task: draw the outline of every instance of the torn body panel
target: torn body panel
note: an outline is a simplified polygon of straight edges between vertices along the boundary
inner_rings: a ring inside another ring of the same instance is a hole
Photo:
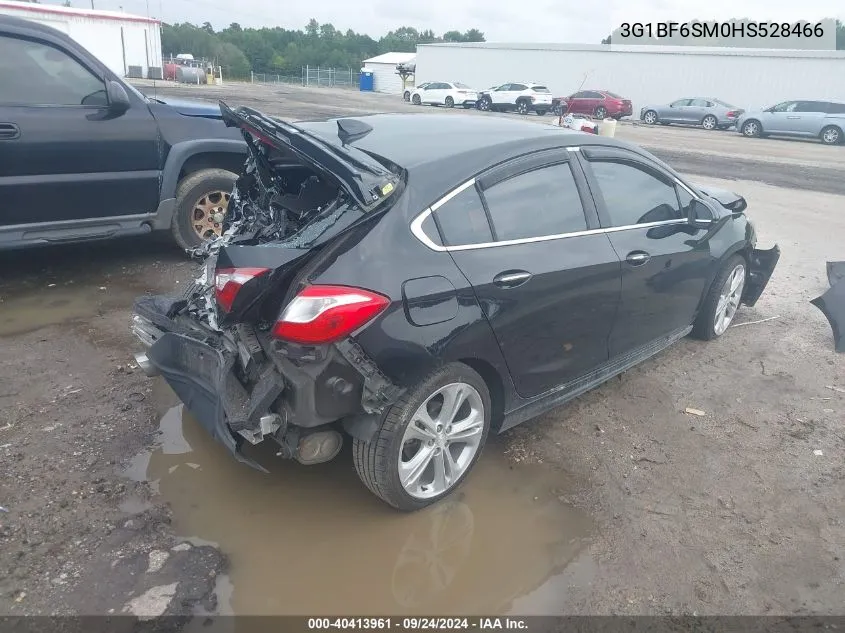
[[[833,334],[835,351],[840,353],[845,352],[845,278],[837,279],[838,280],[823,294],[809,302],[815,306],[824,314],[831,327]]]
[[[780,258],[780,247],[776,245],[767,250],[755,249],[751,250],[748,264],[749,264],[748,278],[743,292],[742,301],[745,305],[754,306],[764,291]]]

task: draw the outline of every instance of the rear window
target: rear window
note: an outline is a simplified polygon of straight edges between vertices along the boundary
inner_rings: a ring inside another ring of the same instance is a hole
[[[845,104],[840,103],[831,102],[827,104],[826,112],[830,114],[845,114]]]
[[[733,105],[728,103],[714,98],[713,102],[724,107],[731,109],[738,109]]]
[[[541,86],[537,85],[539,86],[533,86],[532,89],[535,92],[545,94],[550,94],[550,90],[545,86]]]
[[[470,87],[467,85],[459,82],[455,82],[453,85],[458,88],[461,89],[467,89]]]
[[[458,246],[493,242],[493,237],[487,217],[475,187],[470,186],[459,193],[438,208],[434,213],[443,241],[448,246]]]

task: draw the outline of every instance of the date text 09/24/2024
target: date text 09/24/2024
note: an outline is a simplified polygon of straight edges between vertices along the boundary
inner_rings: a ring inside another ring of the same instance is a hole
[[[820,22],[813,23],[805,22],[762,22],[669,22],[647,23],[633,22],[622,23],[616,32],[623,38],[662,38],[679,36],[685,38],[689,37],[698,39],[707,38],[823,38],[825,34],[824,25]]]
[[[394,618],[376,618],[357,617],[353,618],[309,618],[307,626],[309,630],[330,630],[335,629],[358,630],[402,630],[406,631],[421,630],[524,630],[528,628],[524,619],[505,617],[479,617],[475,618],[455,617],[416,617]]]

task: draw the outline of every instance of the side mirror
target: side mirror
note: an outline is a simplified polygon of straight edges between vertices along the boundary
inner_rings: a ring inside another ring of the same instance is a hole
[[[107,85],[108,105],[110,112],[120,115],[126,112],[130,107],[130,101],[127,92],[121,84],[111,79]]]
[[[699,229],[709,229],[713,220],[713,214],[710,208],[704,203],[696,199],[689,204],[689,221],[692,226]]]

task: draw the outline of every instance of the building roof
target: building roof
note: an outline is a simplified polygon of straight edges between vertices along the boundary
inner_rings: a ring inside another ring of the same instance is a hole
[[[96,10],[26,2],[15,0],[0,0],[0,14],[7,13],[9,9],[31,13],[34,18],[37,14],[54,16],[63,15],[67,17],[72,17],[130,22],[139,22],[160,24],[160,20],[148,17],[116,11]]]
[[[458,43],[436,43],[418,44],[418,49],[423,47],[458,48],[471,48],[512,51],[519,50],[562,51],[583,52],[587,51],[602,52],[610,54],[619,53],[639,53],[732,56],[796,58],[824,58],[845,59],[845,51],[747,48],[688,46],[624,45],[612,45],[565,43],[518,43],[496,42],[462,42]]]
[[[398,64],[403,63],[407,63],[415,59],[417,53],[393,52],[389,52],[364,60],[364,63]]]

